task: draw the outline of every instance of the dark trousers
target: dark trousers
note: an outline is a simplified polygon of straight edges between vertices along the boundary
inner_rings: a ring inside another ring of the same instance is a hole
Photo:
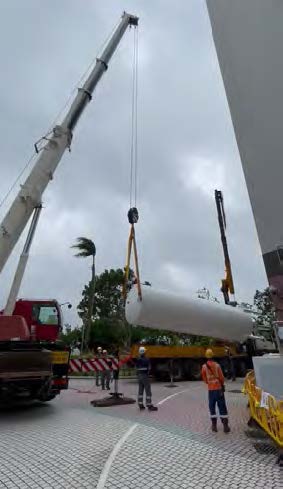
[[[233,358],[230,358],[229,360],[229,364],[230,376],[234,382],[236,379],[236,375],[234,362]]]
[[[107,371],[103,371],[101,377],[101,384],[103,391],[105,388],[105,383],[106,385],[106,389],[109,390],[110,388],[111,375],[111,371],[109,370],[105,370]]]
[[[146,396],[146,406],[150,406],[152,403],[152,398],[151,387],[149,377],[147,374],[138,374],[138,383],[139,387],[138,392],[138,404],[143,406],[143,402],[144,392],[145,390]]]
[[[209,408],[210,414],[211,419],[216,418],[217,418],[216,409],[216,405],[217,405],[219,412],[221,418],[226,418],[228,417],[228,413],[226,403],[225,396],[222,390],[209,390],[208,393]]]
[[[102,372],[98,371],[96,373],[96,386],[99,386],[100,384],[101,373]]]

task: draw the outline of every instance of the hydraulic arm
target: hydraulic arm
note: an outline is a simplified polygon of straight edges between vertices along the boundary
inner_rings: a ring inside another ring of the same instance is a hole
[[[224,201],[222,192],[218,190],[215,190],[215,199],[217,210],[218,219],[222,244],[224,256],[226,276],[222,280],[221,291],[223,294],[225,304],[230,305],[236,305],[235,302],[231,302],[230,299],[229,293],[233,295],[235,294],[234,287],[231,265],[228,248],[227,240],[225,231],[226,229],[226,219],[224,207]]]
[[[128,26],[137,26],[138,22],[138,18],[125,12],[120,22],[104,50],[100,58],[96,59],[96,64],[82,88],[80,88],[66,116],[61,125],[55,126],[51,133],[45,137],[46,143],[40,150],[38,158],[31,172],[22,186],[20,191],[11,206],[0,226],[0,272],[1,272],[32,214],[35,208],[41,206],[43,192],[52,178],[57,167],[66,149],[70,147],[73,132],[80,117],[86,106],[91,99],[95,88],[103,74],[107,69],[110,60]]]

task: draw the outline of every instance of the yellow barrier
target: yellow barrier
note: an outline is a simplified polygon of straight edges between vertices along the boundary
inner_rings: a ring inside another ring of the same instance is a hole
[[[263,429],[276,443],[279,447],[283,448],[283,401],[277,401],[272,395],[268,395],[266,407],[261,407],[262,390],[256,386],[254,371],[250,371],[246,376],[243,389],[243,393],[247,394],[249,399],[249,405],[251,416]]]

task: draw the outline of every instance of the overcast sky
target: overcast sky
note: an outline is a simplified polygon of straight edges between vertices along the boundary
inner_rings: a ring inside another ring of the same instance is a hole
[[[214,188],[221,189],[224,194],[228,226],[228,236],[237,300],[251,302],[255,289],[267,286],[262,259],[213,41],[205,0],[176,1],[162,0],[149,1],[93,0],[10,0],[0,3],[0,55],[1,65],[0,88],[0,139],[1,165],[0,197],[7,192],[32,153],[34,142],[44,135],[87,67],[125,10],[140,16],[139,39],[139,204],[140,220],[136,228],[142,279],[151,281],[154,286],[195,295],[197,289],[206,285],[215,296],[222,297],[219,291],[220,281],[224,276],[224,265],[214,199]],[[97,247],[97,271],[124,266],[128,233],[131,100],[133,33],[132,29],[125,35],[77,128],[73,138],[72,151],[64,156],[52,182],[44,195],[44,207],[20,295],[24,297],[57,298],[60,302],[71,301],[75,308],[65,313],[65,321],[77,323],[76,309],[83,287],[90,275],[90,261],[74,259],[71,247],[79,235],[94,239]],[[1,276],[1,305],[4,305],[22,245],[21,241],[14,251]],[[12,192],[10,198],[0,209],[1,220],[16,193]]]

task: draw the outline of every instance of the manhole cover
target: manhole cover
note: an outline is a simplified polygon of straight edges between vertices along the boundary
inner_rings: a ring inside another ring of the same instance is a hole
[[[228,390],[228,392],[233,393],[241,394],[243,392],[239,389],[234,389],[232,390]]]
[[[277,450],[275,446],[270,444],[271,443],[254,443],[253,445],[255,449],[259,454],[268,455],[277,455]]]

